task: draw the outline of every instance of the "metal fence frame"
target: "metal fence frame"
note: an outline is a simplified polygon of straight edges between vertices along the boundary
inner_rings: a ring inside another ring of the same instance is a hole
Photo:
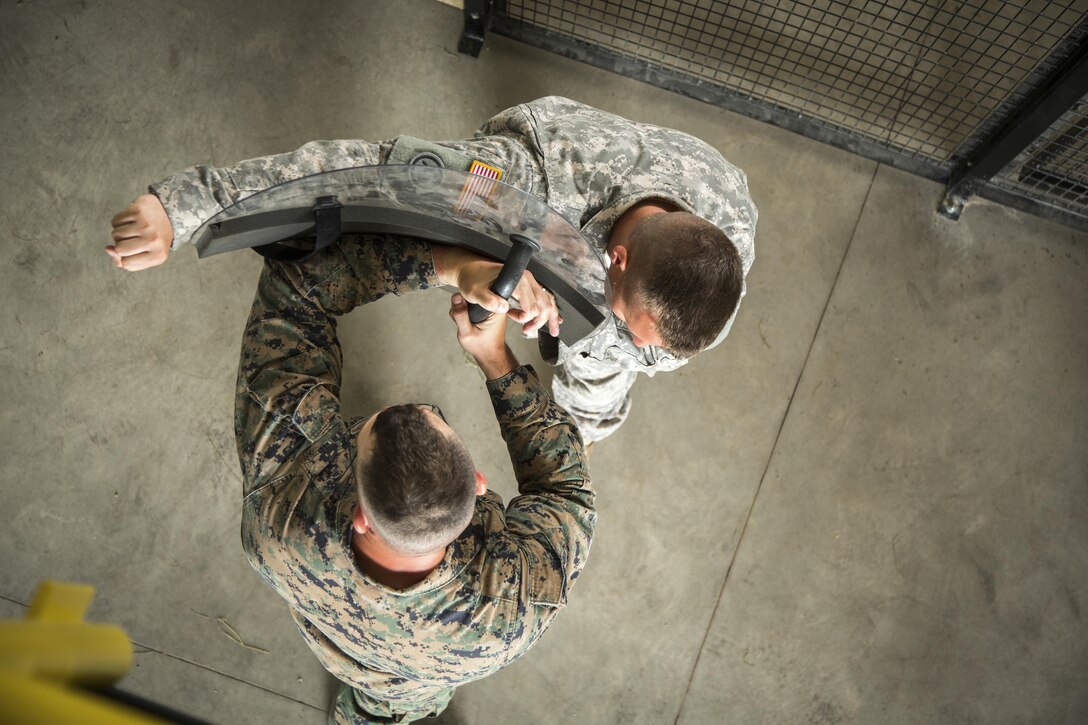
[[[1088,158],[1075,169],[1081,173],[1069,181],[1039,171],[1041,159],[1067,143],[1088,147],[1088,5],[1076,28],[1046,58],[987,118],[985,124],[963,145],[966,154],[943,160],[898,150],[851,131],[701,79],[506,16],[504,0],[464,0],[464,28],[459,45],[460,52],[478,56],[488,30],[543,49],[760,120],[908,172],[945,184],[947,191],[937,211],[951,219],[958,219],[968,199],[975,195],[1088,232]],[[1058,189],[1067,200],[1058,204],[1050,197]],[[1022,186],[1030,181],[1036,193],[1027,193]],[[1070,121],[1068,114],[1084,112],[1083,124],[1079,115]]]

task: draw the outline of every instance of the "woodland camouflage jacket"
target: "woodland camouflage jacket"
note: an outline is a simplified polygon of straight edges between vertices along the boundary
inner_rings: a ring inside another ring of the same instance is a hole
[[[524,366],[487,385],[501,433],[508,446],[520,493],[507,507],[496,493],[478,496],[471,525],[449,546],[441,563],[423,581],[399,591],[374,581],[357,566],[351,544],[351,520],[358,498],[354,466],[356,433],[366,420],[344,421],[340,411],[341,350],[336,333],[336,317],[389,293],[400,294],[437,284],[428,246],[408,239],[350,235],[300,265],[266,261],[243,340],[236,399],[236,435],[244,479],[242,541],[250,562],[268,584],[287,601],[301,632],[324,666],[338,678],[362,691],[373,713],[408,711],[418,702],[439,698],[455,685],[489,675],[524,654],[538,639],[560,609],[586,561],[595,522],[594,499],[581,441],[568,413],[554,403],[531,369]]]

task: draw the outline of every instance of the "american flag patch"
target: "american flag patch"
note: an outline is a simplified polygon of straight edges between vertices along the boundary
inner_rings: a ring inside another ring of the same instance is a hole
[[[496,180],[501,180],[503,174],[502,170],[474,159],[468,173],[477,175]]]
[[[483,163],[474,159],[469,170],[470,177],[464,185],[461,191],[456,208],[457,213],[465,212],[475,197],[487,202],[495,190],[495,182],[501,180],[503,173],[501,169]]]

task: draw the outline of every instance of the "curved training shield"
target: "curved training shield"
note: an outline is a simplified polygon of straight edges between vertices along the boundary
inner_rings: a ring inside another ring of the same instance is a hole
[[[277,185],[248,197],[227,208],[201,226],[193,236],[200,258],[239,249],[275,245],[275,249],[312,249],[315,240],[334,238],[337,233],[394,233],[465,248],[500,261],[505,260],[512,245],[511,235],[527,236],[541,245],[527,265],[539,282],[553,292],[564,320],[559,338],[569,346],[594,332],[610,314],[604,297],[605,267],[600,256],[574,226],[539,200],[507,184],[478,175],[432,166],[380,165],[325,172]]]

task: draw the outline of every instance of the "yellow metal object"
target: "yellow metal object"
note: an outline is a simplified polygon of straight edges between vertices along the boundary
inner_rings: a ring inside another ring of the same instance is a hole
[[[65,623],[82,623],[94,595],[94,586],[46,580],[40,583],[27,616],[28,620]]]
[[[82,620],[94,594],[93,586],[47,581],[40,585],[26,619],[0,621],[0,670],[43,679],[56,683],[95,686],[109,685],[123,677],[131,667],[133,659],[132,645],[123,630],[113,625],[87,623]]]
[[[79,691],[53,685],[36,679],[0,669],[0,725],[55,725],[59,724],[88,725],[160,725],[166,721]]]
[[[94,587],[46,580],[40,584],[25,620],[0,620],[0,725],[70,724],[121,725],[161,725],[164,721],[94,695],[63,685],[103,686],[116,682],[131,668],[134,650],[123,630],[116,626],[86,623],[83,618],[94,595]]]

